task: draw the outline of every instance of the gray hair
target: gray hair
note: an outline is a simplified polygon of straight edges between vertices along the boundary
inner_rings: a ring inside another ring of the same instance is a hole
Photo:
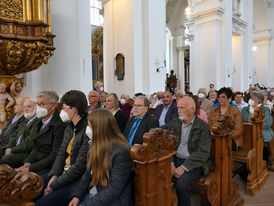
[[[205,88],[201,88],[197,91],[203,92],[207,94],[207,89]]]
[[[140,96],[135,97],[135,101],[136,99],[140,99],[144,100],[144,106],[149,108],[149,102],[148,98],[142,95],[138,95]]]
[[[130,96],[126,94],[122,94],[121,96],[125,96],[127,100],[131,97]]]
[[[119,107],[119,103],[117,95],[114,93],[109,93],[108,95],[107,93],[106,99],[108,97],[112,98],[112,99],[114,103],[114,107],[116,111]]]
[[[266,97],[270,96],[270,92],[266,90],[261,90],[260,93],[264,96],[268,96]]]
[[[99,81],[97,81],[94,86],[95,86],[95,88],[98,86],[103,86],[103,83]]]
[[[37,98],[40,97],[48,97],[50,101],[50,103],[54,104],[58,104],[59,98],[58,94],[54,91],[42,91],[37,94]]]
[[[264,100],[264,96],[260,93],[255,93],[251,96],[260,101],[261,104]]]
[[[94,92],[96,94],[99,99],[100,97],[100,96],[99,92],[95,91],[97,90],[93,90],[89,92]]]

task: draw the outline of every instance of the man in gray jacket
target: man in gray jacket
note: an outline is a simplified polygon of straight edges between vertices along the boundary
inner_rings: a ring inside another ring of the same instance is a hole
[[[173,176],[178,179],[176,185],[176,191],[178,199],[178,206],[191,206],[190,191],[191,189],[201,177],[206,175],[209,173],[210,163],[210,158],[211,136],[210,127],[202,120],[195,114],[195,103],[193,99],[189,97],[184,98],[179,100],[178,105],[178,110],[179,118],[172,120],[169,124],[169,129],[170,133],[177,136],[179,140],[179,144],[177,150],[177,152],[174,158],[174,161],[171,166]]]

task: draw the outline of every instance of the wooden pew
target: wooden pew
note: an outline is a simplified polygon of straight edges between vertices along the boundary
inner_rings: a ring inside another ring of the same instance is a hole
[[[172,157],[176,152],[177,147],[178,143],[178,138],[169,134],[168,130],[158,129],[152,129],[147,133],[143,136],[143,145],[135,144],[131,149],[131,156],[133,160],[134,164],[134,206],[177,206],[177,197],[172,191],[173,184],[171,180],[171,161]]]
[[[202,188],[204,198],[207,200],[207,205],[218,206],[239,206],[243,205],[243,200],[240,196],[238,192],[239,189],[237,184],[232,181],[232,138],[228,135],[233,128],[233,123],[230,118],[227,116],[225,117],[218,118],[218,124],[211,126],[212,134],[211,155],[213,158],[213,163],[211,167],[211,171],[207,177],[201,179],[201,180],[196,184]]]
[[[15,206],[34,206],[34,203],[30,201],[38,196],[41,192],[43,187],[43,182],[42,178],[38,175],[34,173],[30,172],[25,174],[18,179],[16,180],[12,180],[15,176],[15,174],[14,170],[10,167],[8,165],[4,164],[5,165],[0,165],[0,205]]]
[[[270,153],[269,158],[269,162],[268,169],[273,172],[274,170],[274,138],[272,138],[272,141],[270,143],[270,147],[269,151]],[[271,113],[273,121],[272,125],[272,129],[274,132],[274,111],[271,112],[273,113]]]
[[[264,118],[264,111],[259,106],[255,111],[253,115],[251,115],[251,119],[252,123],[244,123],[243,138],[243,145],[240,150],[233,152],[233,160],[238,162],[245,163],[248,171],[247,184],[246,189],[246,193],[253,196],[258,190],[262,188],[267,179],[269,175],[266,169],[266,164],[263,160],[263,127],[262,129]]]

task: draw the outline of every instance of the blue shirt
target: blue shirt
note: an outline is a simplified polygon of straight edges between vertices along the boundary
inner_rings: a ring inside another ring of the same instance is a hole
[[[138,119],[136,116],[135,119],[133,126],[132,126],[128,136],[128,141],[130,146],[132,146],[133,139],[138,128],[144,116],[142,116],[142,117]]]
[[[163,127],[161,126],[165,125],[165,117],[168,110],[171,104],[171,102],[168,106],[162,105],[165,107],[163,109],[160,117],[159,120],[160,127]]]

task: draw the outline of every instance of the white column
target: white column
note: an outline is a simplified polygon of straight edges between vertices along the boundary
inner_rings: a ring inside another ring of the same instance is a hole
[[[54,90],[61,96],[66,92],[73,89],[81,90],[86,93],[92,88],[92,78],[91,55],[91,40],[90,19],[89,0],[83,0],[79,1],[71,0],[60,0],[56,1],[51,1],[52,33],[56,35],[54,39],[54,45],[56,48],[55,55],[50,58],[48,65],[43,65],[37,70],[27,73],[26,82],[26,86],[23,91],[23,95],[36,96],[37,93],[42,90]]]
[[[105,86],[105,90],[115,92],[119,95],[123,93],[126,93],[131,95],[137,92],[142,92],[146,94],[149,94],[155,91],[164,90],[165,86],[165,68],[160,68],[160,67],[164,67],[165,53],[165,35],[166,31],[165,18],[165,0],[110,0],[104,2],[104,57],[105,73],[104,78]],[[114,56],[118,53],[122,53],[125,57],[125,73],[124,80],[120,81],[114,76],[115,66]],[[159,68],[159,73],[155,70]]]
[[[184,37],[182,36],[176,36],[175,40],[176,44],[177,62],[177,69],[174,70],[177,78],[178,79],[177,83],[177,87],[181,90],[184,91],[185,87],[184,88],[185,82],[185,76],[184,69],[185,71],[184,64]]]
[[[228,66],[228,62],[224,61],[223,58],[228,58],[229,55],[225,56],[226,52],[230,50],[231,52],[231,45],[226,48],[225,42],[228,38],[222,29],[222,28],[225,23],[223,17],[224,10],[214,1],[208,2],[198,2],[195,8],[193,8],[194,13],[192,14],[193,22],[193,32],[194,36],[193,40],[190,45],[190,89],[193,93],[197,93],[198,89],[202,87],[208,88],[208,85],[211,83],[215,84],[217,89],[225,82],[225,67]]]

